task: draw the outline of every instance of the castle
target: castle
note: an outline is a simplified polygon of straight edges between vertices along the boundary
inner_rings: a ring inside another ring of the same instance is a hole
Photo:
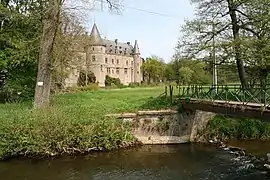
[[[80,77],[80,72],[91,72],[95,77],[95,82],[99,84],[100,87],[104,87],[106,75],[115,78],[119,78],[122,84],[127,85],[131,83],[141,83],[142,79],[142,71],[141,73],[142,60],[137,41],[136,39],[135,43],[133,47],[129,42],[124,43],[120,42],[116,39],[114,41],[110,40],[102,39],[96,24],[94,24],[89,37],[88,35],[77,43],[82,48],[76,52],[76,60],[77,64],[75,69],[71,72],[65,82],[66,87],[76,86]]]

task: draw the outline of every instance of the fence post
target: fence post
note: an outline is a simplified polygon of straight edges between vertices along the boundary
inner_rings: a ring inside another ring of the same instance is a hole
[[[172,105],[173,101],[173,86],[171,85],[169,86],[170,92],[170,102]]]
[[[165,86],[165,95],[167,98],[167,86]]]

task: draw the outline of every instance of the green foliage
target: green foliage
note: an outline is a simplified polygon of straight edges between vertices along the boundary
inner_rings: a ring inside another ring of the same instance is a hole
[[[188,67],[181,67],[179,70],[180,77],[180,81],[182,85],[188,85],[192,83],[192,75],[195,73]]]
[[[104,150],[116,148],[124,144],[129,144],[135,141],[131,133],[130,125],[118,120],[105,118],[104,115],[109,114],[127,112],[134,112],[140,109],[148,102],[150,97],[155,97],[163,92],[163,87],[158,87],[154,88],[138,88],[106,90],[61,94],[53,97],[52,106],[48,109],[34,112],[31,108],[31,103],[11,104],[0,104],[0,139],[0,157],[6,156],[27,155],[44,155],[64,153],[69,153],[81,151],[83,152],[93,148],[99,148]]]
[[[157,98],[151,97],[146,101],[147,102],[140,107],[143,109],[160,109],[172,107],[173,105],[171,104],[169,96],[162,96],[158,97],[155,97]]]
[[[174,72],[173,77],[172,79],[177,80],[175,81],[179,84],[185,85],[192,84],[202,84],[202,85],[211,83],[211,75],[207,69],[206,70],[207,65],[205,62],[201,61],[184,59],[174,59],[170,64],[170,65]]]
[[[144,72],[145,80],[146,78],[149,85],[152,82],[160,82],[158,81],[163,80],[164,69],[164,65],[163,61],[159,58],[154,56],[154,57],[147,58],[145,62],[144,62],[142,66],[142,71]]]
[[[32,112],[29,110],[25,110],[16,115],[14,115],[7,120],[1,120],[0,135],[1,139],[0,146],[0,158],[22,155],[27,156],[44,156],[57,155],[61,153],[86,152],[92,149],[108,150],[117,148],[127,142],[133,142],[133,135],[132,137],[129,124],[117,120],[100,118],[102,119],[95,119],[95,117],[85,116],[84,113],[88,115],[87,110],[83,107],[76,107],[75,110],[54,107],[43,111]],[[79,110],[82,108],[86,110],[86,112]],[[78,119],[79,116],[82,119]]]
[[[38,54],[39,36],[41,33],[41,22],[38,13],[32,14],[32,10],[29,10],[28,15],[24,14],[20,11],[23,6],[27,6],[31,2],[27,2],[23,5],[18,3],[13,5],[8,8],[4,8],[1,4],[0,9],[4,9],[4,14],[5,20],[1,29],[0,36],[0,70],[7,70],[7,77],[6,84],[0,94],[2,98],[0,101],[4,102],[8,101],[20,101],[28,99],[34,96],[34,92],[36,72],[36,63],[38,58]]]
[[[105,81],[105,86],[109,86],[117,88],[117,87],[120,88],[124,86],[122,85],[121,82],[119,78],[114,78],[107,75],[106,74]]]
[[[99,85],[96,83],[90,83],[92,84],[88,84],[87,86],[78,86],[67,88],[67,91],[70,92],[77,92],[90,91],[94,91],[99,90]]]
[[[87,86],[91,84],[94,84],[96,82],[96,78],[93,72],[88,72],[87,75],[88,76],[86,76],[85,72],[81,71],[80,70],[79,77],[77,83],[78,86],[80,87]],[[87,77],[87,79],[85,78]]]
[[[217,115],[209,124],[207,128],[207,137],[212,138],[217,137],[221,139],[221,140],[236,139],[269,139],[270,137],[270,125],[267,123],[262,122],[258,120],[249,119],[243,118],[236,118]]]

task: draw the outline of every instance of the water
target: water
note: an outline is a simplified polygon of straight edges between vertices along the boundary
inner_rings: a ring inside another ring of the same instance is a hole
[[[123,150],[107,153],[97,153],[85,156],[76,157],[65,157],[52,160],[32,161],[34,160],[12,160],[4,162],[0,162],[0,174],[1,180],[108,180],[170,180],[201,180],[205,179],[212,180],[226,179],[231,180],[246,180],[250,179],[255,180],[259,180],[270,179],[265,173],[255,169],[249,170],[244,169],[241,162],[232,160],[235,156],[225,151],[220,150],[214,147],[199,145],[189,145],[160,146],[145,146],[135,149]]]

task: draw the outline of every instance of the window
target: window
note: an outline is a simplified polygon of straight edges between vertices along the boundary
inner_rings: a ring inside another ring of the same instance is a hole
[[[93,54],[92,59],[92,61],[95,62],[96,60],[96,58]]]
[[[101,67],[101,72],[103,72],[103,65],[99,66]]]
[[[105,58],[105,63],[108,63],[108,58]]]
[[[137,74],[139,74],[139,71],[137,71]]]
[[[101,46],[101,51],[103,51],[103,48]]]
[[[107,74],[110,74],[110,68],[107,68]]]
[[[117,64],[119,64],[119,59],[117,59]]]
[[[128,66],[128,61],[126,61],[126,66]]]
[[[94,47],[92,49],[94,52]]]
[[[134,62],[132,60],[131,63],[132,67],[134,64]]]
[[[114,64],[114,59],[112,59],[112,64]]]
[[[120,72],[120,68],[116,68],[116,74],[119,74]]]
[[[125,75],[126,74],[127,74],[128,69],[126,67],[124,70]]]
[[[112,70],[112,74],[114,74],[114,70]]]

